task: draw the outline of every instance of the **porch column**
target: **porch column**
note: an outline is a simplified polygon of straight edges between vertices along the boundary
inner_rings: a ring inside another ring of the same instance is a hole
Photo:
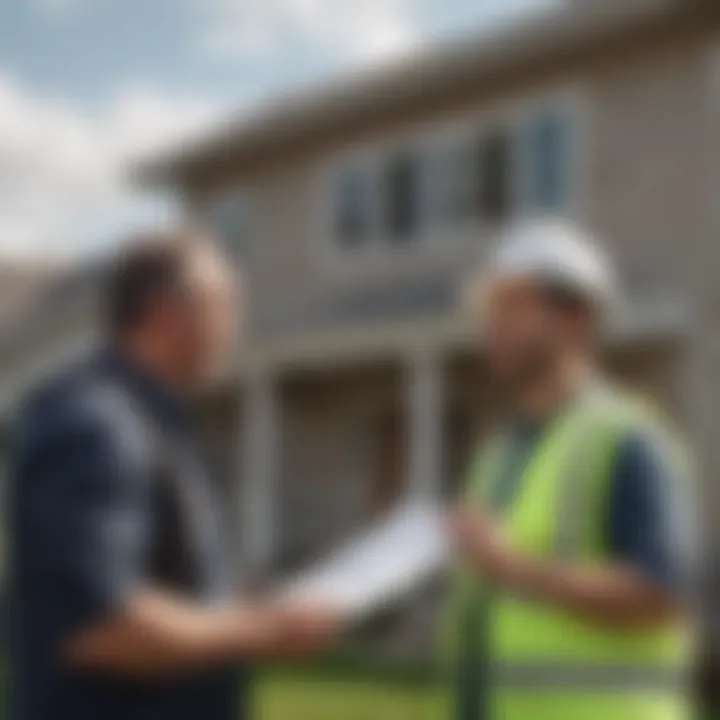
[[[408,408],[408,450],[409,492],[416,497],[439,497],[442,491],[442,447],[443,443],[442,432],[443,396],[442,367],[441,359],[437,352],[423,351],[412,356],[409,363],[407,396]]]
[[[277,492],[280,446],[280,415],[275,377],[264,374],[249,377],[244,390],[242,448],[241,536],[243,545],[242,552],[246,572],[253,574],[264,574],[271,569],[275,552]]]

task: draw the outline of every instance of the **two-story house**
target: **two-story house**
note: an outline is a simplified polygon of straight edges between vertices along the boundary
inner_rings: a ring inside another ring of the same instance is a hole
[[[497,411],[497,399],[482,367],[482,347],[457,298],[469,271],[479,267],[498,227],[516,217],[553,213],[567,214],[590,227],[616,256],[626,281],[627,297],[607,335],[607,361],[620,376],[650,390],[678,415],[700,450],[709,478],[720,469],[720,333],[719,247],[720,129],[720,4],[712,0],[576,0],[560,4],[519,24],[395,61],[390,65],[280,99],[198,144],[148,164],[140,177],[181,192],[190,219],[211,226],[238,264],[246,291],[247,336],[228,372],[202,402],[208,433],[228,468],[244,555],[252,564],[276,571],[306,561],[405,494],[438,495],[452,490],[478,434]],[[21,385],[51,359],[88,341],[95,271],[90,268],[65,281],[25,316],[0,349],[0,379],[6,408]]]

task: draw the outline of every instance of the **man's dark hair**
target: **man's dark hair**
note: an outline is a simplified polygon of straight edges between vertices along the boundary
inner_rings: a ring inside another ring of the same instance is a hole
[[[113,334],[123,334],[136,328],[147,316],[159,298],[169,292],[181,291],[186,283],[188,266],[198,248],[209,243],[207,239],[192,231],[179,231],[171,233],[159,233],[136,236],[123,246],[112,264],[105,289],[104,320],[107,329]]]

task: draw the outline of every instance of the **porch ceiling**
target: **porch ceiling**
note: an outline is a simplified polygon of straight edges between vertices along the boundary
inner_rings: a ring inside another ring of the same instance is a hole
[[[459,312],[450,312],[444,315],[414,320],[392,319],[365,326],[350,325],[267,339],[246,349],[230,367],[241,376],[305,366],[355,364],[385,358],[408,356],[416,352],[442,352],[469,347],[477,341],[476,333],[468,317]],[[671,300],[634,301],[615,314],[607,329],[606,339],[607,345],[634,346],[663,339],[679,343],[685,341],[688,330],[690,311],[683,302]]]

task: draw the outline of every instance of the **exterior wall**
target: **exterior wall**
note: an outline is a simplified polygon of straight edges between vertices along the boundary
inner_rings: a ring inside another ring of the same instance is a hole
[[[662,56],[644,57],[634,64],[610,63],[594,81],[593,145],[588,194],[593,198],[586,217],[616,253],[625,271],[631,290],[657,295],[659,290],[692,299],[698,290],[697,279],[701,276],[694,251],[701,247],[708,230],[708,173],[707,160],[713,134],[708,125],[708,46],[680,46],[664,50]],[[712,262],[712,256],[704,253],[701,262]]]
[[[493,112],[522,113],[526,105],[558,93],[568,95],[574,104],[579,140],[575,155],[577,188],[571,212],[595,229],[615,251],[636,295],[681,298],[692,302],[701,269],[689,248],[703,249],[705,263],[719,251],[707,245],[709,202],[702,189],[708,185],[708,148],[712,143],[708,114],[709,75],[707,71],[710,38],[698,30],[693,34],[619,44],[616,53],[591,56],[565,70],[521,76],[487,87],[443,107],[414,108],[412,115],[344,137],[332,138],[315,150],[300,150],[285,160],[232,178],[221,177],[190,193],[192,206],[200,213],[218,187],[238,187],[247,193],[252,216],[250,245],[243,258],[258,324],[284,318],[284,329],[300,333],[314,311],[338,309],[349,292],[368,290],[374,292],[405,283],[428,286],[439,282],[457,286],[490,243],[492,233],[471,233],[465,237],[441,238],[430,246],[420,243],[366,263],[360,259],[344,263],[328,241],[329,181],[333,167],[345,154],[401,144],[407,139],[451,131],[453,126]]]
[[[276,546],[279,566],[300,565],[336,546],[339,540],[358,530],[407,490],[406,437],[407,422],[403,383],[403,369],[399,363],[379,363],[336,372],[303,374],[280,379],[282,411],[282,458],[279,476]]]
[[[261,319],[285,317],[285,328],[301,334],[311,322],[302,308],[336,309],[347,294],[364,289],[380,295],[385,288],[408,283],[429,286],[437,282],[457,287],[491,240],[489,234],[443,239],[436,248],[419,245],[369,264],[339,262],[327,245],[327,180],[334,164],[346,154],[394,145],[410,138],[438,133],[490,111],[522,112],[524,104],[557,93],[569,92],[578,105],[581,140],[576,159],[580,188],[572,208],[577,217],[596,231],[615,253],[633,299],[658,307],[667,301],[680,303],[686,312],[681,351],[674,362],[670,405],[699,448],[708,478],[720,470],[715,434],[720,424],[712,390],[719,385],[718,288],[713,267],[720,258],[715,232],[720,226],[713,189],[720,186],[717,121],[720,116],[720,70],[711,71],[713,51],[717,69],[718,32],[710,28],[692,28],[618,39],[617,44],[574,59],[562,58],[538,68],[479,84],[475,91],[431,105],[409,108],[384,122],[348,130],[347,135],[325,138],[315,147],[298,148],[296,153],[238,175],[231,180],[248,191],[254,215],[253,236],[245,260],[255,314]],[[194,205],[199,208],[214,189],[231,181],[220,175],[195,190]],[[656,369],[643,364],[640,379],[651,384],[664,361],[656,357]]]

